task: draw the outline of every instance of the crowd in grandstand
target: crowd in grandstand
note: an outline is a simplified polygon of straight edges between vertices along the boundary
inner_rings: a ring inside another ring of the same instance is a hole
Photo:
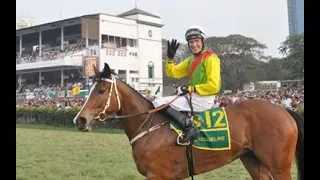
[[[263,100],[282,106],[295,109],[302,108],[304,107],[304,88],[292,88],[282,88],[277,90],[261,91],[241,92],[222,94],[218,95],[215,100],[215,107],[223,107],[240,102],[251,99],[258,99]],[[77,97],[55,98],[51,98],[48,96],[48,92],[53,91],[63,90],[66,88],[55,85],[43,86],[38,87],[33,85],[28,85],[24,87],[24,92],[32,92],[36,97],[30,99],[22,98],[17,98],[16,102],[17,106],[35,106],[37,107],[45,105],[56,106],[60,108],[68,108],[77,106],[80,107],[84,104],[86,97]],[[76,85],[79,84],[82,88],[85,87],[85,83],[74,83],[69,85],[68,89],[70,89]],[[156,96],[147,96],[146,98],[151,101],[158,97]]]
[[[41,61],[56,60],[72,54],[74,54],[83,50],[84,50],[85,46],[85,42],[82,41],[76,44],[65,45],[63,50],[61,50],[61,46],[57,46],[51,47],[50,45],[46,45],[42,48],[41,55]],[[40,60],[39,52],[39,48],[38,46],[34,46],[34,48],[24,48],[27,50],[22,51],[22,53],[20,57],[19,52],[16,53],[16,63],[18,64],[22,63],[26,63],[38,61]]]

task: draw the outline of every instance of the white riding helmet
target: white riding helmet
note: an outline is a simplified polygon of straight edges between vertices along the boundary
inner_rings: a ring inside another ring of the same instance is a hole
[[[200,38],[205,39],[206,37],[205,33],[202,27],[197,25],[192,25],[194,26],[190,26],[187,30],[185,34],[186,41],[190,41],[188,40],[193,39]]]

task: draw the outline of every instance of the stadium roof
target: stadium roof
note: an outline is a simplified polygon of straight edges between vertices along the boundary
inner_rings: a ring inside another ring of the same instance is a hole
[[[127,11],[118,15],[120,17],[128,16],[133,15],[140,14],[149,16],[157,18],[161,18],[158,16],[150,13],[137,8],[134,8],[134,9]]]
[[[134,8],[134,9],[127,11],[118,15],[112,15],[103,13],[99,13],[91,14],[69,18],[57,21],[49,22],[50,23],[39,24],[34,26],[18,29],[16,29],[16,35],[17,35],[23,32],[29,31],[33,31],[35,32],[39,30],[41,26],[42,27],[46,27],[45,26],[49,29],[60,27],[63,24],[68,25],[74,24],[80,20],[82,18],[90,18],[95,19],[100,14],[102,14],[110,16],[128,19],[130,19],[125,17],[126,16],[134,15],[136,14],[140,14],[158,18],[160,18],[160,17],[147,12],[137,8]]]
[[[59,27],[63,24],[68,25],[73,24],[77,22],[82,18],[94,18],[101,13],[96,13],[98,14],[94,14],[79,16],[71,18],[69,18],[57,21],[50,22],[48,23],[40,24],[33,26],[28,27],[19,29],[16,29],[16,34],[20,32],[28,31],[29,30],[33,30],[37,31],[41,28],[39,27],[44,27],[55,28]]]

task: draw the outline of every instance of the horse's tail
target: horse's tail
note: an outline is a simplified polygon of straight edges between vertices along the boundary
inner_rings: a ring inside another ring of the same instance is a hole
[[[300,180],[304,180],[304,119],[297,113],[289,109],[286,109],[295,120],[298,128],[298,138],[296,148],[296,155],[295,153],[297,163],[298,173],[298,179]]]

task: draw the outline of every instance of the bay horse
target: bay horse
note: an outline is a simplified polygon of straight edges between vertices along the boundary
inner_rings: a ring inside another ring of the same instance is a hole
[[[193,148],[194,171],[195,175],[201,174],[222,167],[239,158],[250,175],[255,180],[273,179],[276,180],[291,180],[291,169],[295,156],[298,170],[298,176],[300,180],[304,179],[304,119],[296,113],[292,111],[265,101],[257,100],[248,100],[237,104],[225,107],[225,109],[228,119],[232,149],[228,150],[220,151],[210,151]],[[110,114],[116,114],[121,120],[123,128],[131,144],[133,157],[138,171],[149,180],[163,180],[184,179],[189,177],[187,165],[187,160],[185,152],[185,146],[177,145],[176,141],[177,135],[173,130],[169,128],[169,118],[159,111],[155,110],[151,102],[147,100],[139,93],[128,85],[117,78],[111,71],[109,65],[105,63],[104,69],[100,72],[94,67],[95,75],[96,80],[90,91],[89,96],[84,105],[73,120],[80,131],[91,131],[94,124],[104,119],[108,119]]]

